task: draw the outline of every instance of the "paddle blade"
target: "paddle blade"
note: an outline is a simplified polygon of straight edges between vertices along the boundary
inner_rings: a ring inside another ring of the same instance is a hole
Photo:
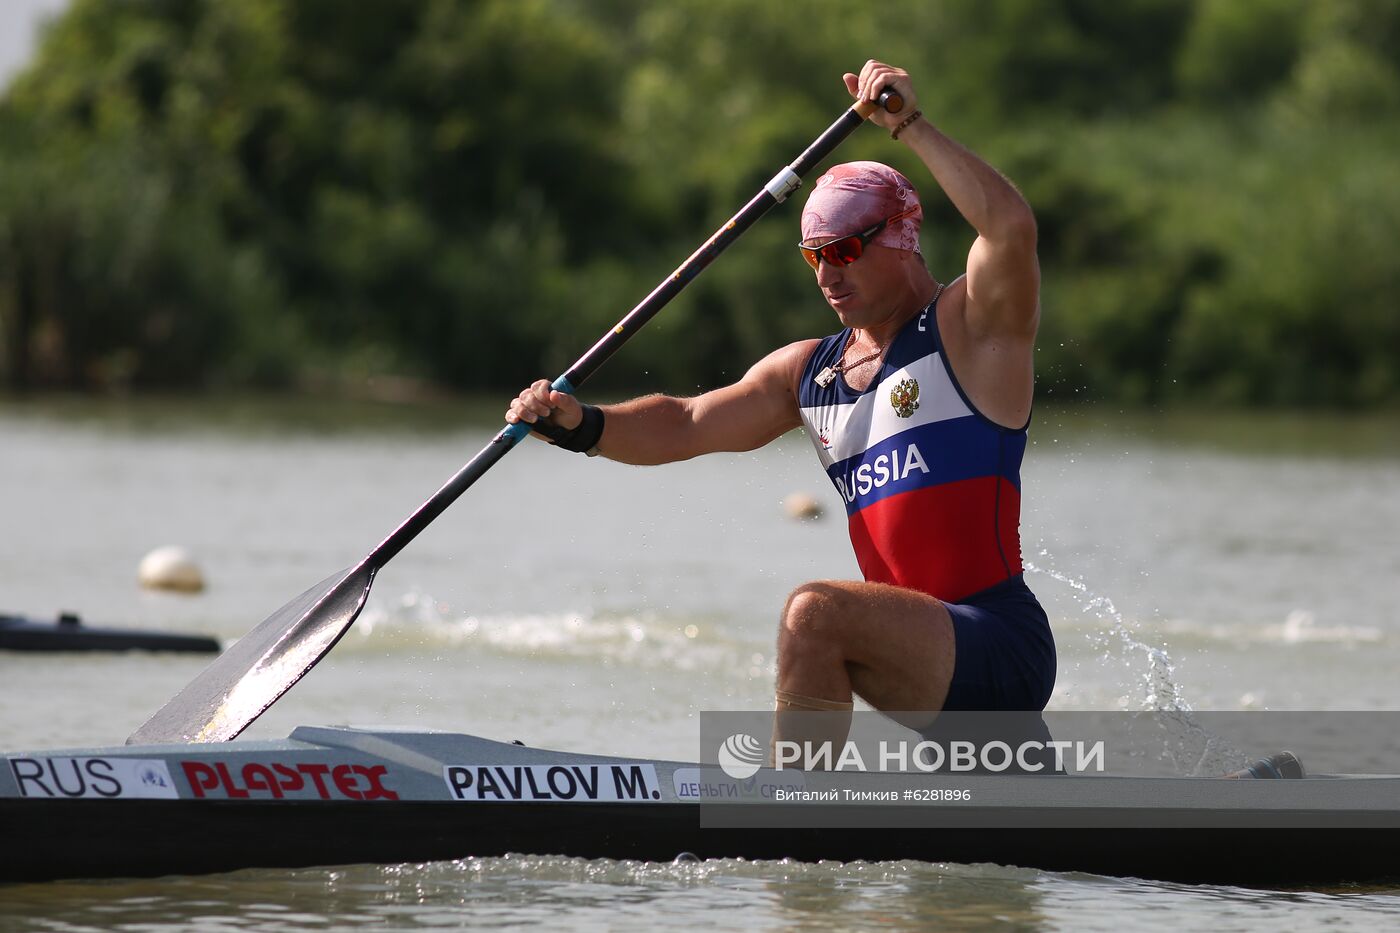
[[[351,625],[364,606],[377,568],[366,563],[331,576],[284,606],[228,649],[127,739],[127,744],[203,743],[231,740],[244,730],[321,659]]]

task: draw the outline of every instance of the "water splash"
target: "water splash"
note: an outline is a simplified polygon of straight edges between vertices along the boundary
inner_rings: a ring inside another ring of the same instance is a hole
[[[1094,592],[1083,578],[1064,573],[1054,568],[1048,550],[1041,548],[1037,553],[1044,563],[1024,562],[1025,571],[1046,576],[1069,587],[1084,613],[1108,624],[1088,636],[1106,662],[1112,658],[1115,645],[1121,650],[1124,663],[1132,668],[1132,658],[1139,655],[1145,658],[1146,670],[1139,675],[1143,691],[1136,710],[1155,714],[1147,718],[1163,732],[1159,755],[1180,771],[1193,776],[1219,774],[1236,768],[1246,757],[1244,753],[1204,728],[1198,721],[1179,681],[1170,654],[1163,648],[1150,645],[1139,639],[1109,595]],[[1121,701],[1125,709],[1133,708],[1132,697],[1124,697]]]
[[[1108,627],[1090,634],[1090,640],[1107,661],[1111,656],[1115,639],[1127,657],[1141,653],[1146,659],[1146,671],[1141,676],[1144,691],[1136,709],[1155,712],[1191,712],[1192,708],[1175,676],[1175,667],[1167,650],[1146,644],[1136,636],[1109,596],[1093,592],[1082,578],[1062,573],[1049,565],[1050,554],[1042,548],[1037,554],[1048,562],[1043,566],[1028,561],[1023,564],[1028,572],[1042,574],[1071,588],[1073,599],[1081,604],[1082,611],[1107,623]],[[1125,698],[1126,705],[1132,706],[1131,698]]]

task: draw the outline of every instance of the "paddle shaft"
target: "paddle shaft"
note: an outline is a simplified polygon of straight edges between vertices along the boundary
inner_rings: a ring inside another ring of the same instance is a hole
[[[507,427],[358,564],[321,582],[274,613],[222,654],[130,737],[127,744],[159,744],[224,741],[236,737],[328,653],[362,611],[377,572],[531,431],[529,424],[517,423]],[[802,178],[880,105],[862,101],[837,120],[791,165],[783,169],[752,200],[556,381],[555,389],[572,392],[761,215],[796,189]],[[881,95],[881,103],[889,112],[899,112],[904,102],[888,91]]]
[[[805,177],[879,107],[893,113],[903,109],[903,99],[894,91],[884,90],[877,104],[862,101],[851,107],[827,129],[791,164],[783,169],[739,211],[551,385],[556,390],[572,394],[622,346],[764,214],[795,191]],[[384,566],[529,433],[530,425],[520,421],[501,430],[493,439],[370,553],[364,563],[376,568]]]

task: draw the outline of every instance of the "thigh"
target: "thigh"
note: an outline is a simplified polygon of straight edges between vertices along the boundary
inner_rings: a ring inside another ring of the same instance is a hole
[[[833,614],[840,619],[836,627],[853,691],[869,704],[882,711],[940,711],[952,680],[956,658],[954,632],[948,610],[940,600],[923,593],[879,583],[848,581],[826,581],[808,586],[828,588],[825,595],[832,600]]]

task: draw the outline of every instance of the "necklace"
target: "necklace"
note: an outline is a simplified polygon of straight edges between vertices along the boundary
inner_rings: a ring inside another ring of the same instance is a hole
[[[848,371],[877,358],[886,352],[889,346],[879,347],[873,352],[851,363],[845,363],[845,355],[855,343],[856,333],[853,329],[836,363],[821,370],[813,379],[819,388],[825,389],[830,386],[838,374]],[[943,284],[939,283],[936,292],[929,304],[930,306],[936,303],[943,289]]]

